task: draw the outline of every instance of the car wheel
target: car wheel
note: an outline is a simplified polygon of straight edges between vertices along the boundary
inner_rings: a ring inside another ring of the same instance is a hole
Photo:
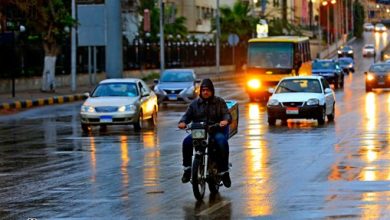
[[[334,83],[334,88],[337,89],[339,88],[339,81],[337,78]]]
[[[155,127],[157,124],[157,112],[155,108],[154,110],[151,117],[148,121],[151,127]]]
[[[270,126],[274,126],[276,123],[276,119],[272,117],[268,117],[268,123]]]
[[[333,103],[333,106],[331,114],[327,115],[328,122],[329,121],[334,121],[335,115],[335,103]]]
[[[86,133],[89,132],[90,128],[87,124],[81,124],[82,131]]]
[[[344,86],[344,75],[341,76],[340,84],[340,88],[343,88]]]
[[[142,109],[139,114],[138,120],[134,123],[134,130],[136,131],[140,131],[142,129],[143,121],[143,114]]]
[[[319,113],[320,116],[317,119],[319,125],[323,125],[325,122],[326,112],[325,108],[326,110],[326,107],[325,107],[321,108],[321,109]]]
[[[372,91],[372,87],[366,84],[365,88],[366,92],[371,92]]]

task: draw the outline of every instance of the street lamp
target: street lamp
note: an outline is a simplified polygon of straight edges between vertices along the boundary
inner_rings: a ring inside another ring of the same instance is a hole
[[[330,9],[329,11],[330,6],[328,0],[324,0],[323,2],[322,0],[322,6],[326,7],[327,11],[327,43],[328,57],[330,53],[329,49],[330,51],[330,29],[329,31],[330,27]],[[336,0],[330,0],[330,2],[333,6],[336,2]],[[334,12],[334,18],[335,16],[335,10]],[[336,46],[337,48],[337,44],[336,42]],[[333,25],[336,26],[336,24]]]

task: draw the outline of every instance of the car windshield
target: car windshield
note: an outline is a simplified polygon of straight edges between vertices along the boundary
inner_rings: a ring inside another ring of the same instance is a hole
[[[298,92],[313,93],[322,93],[320,82],[316,79],[287,79],[280,82],[275,92],[276,94],[281,93],[294,93]]]
[[[335,63],[333,62],[313,62],[312,67],[312,69],[335,69]]]
[[[249,67],[270,68],[292,68],[293,64],[293,43],[263,42],[249,43],[248,64]]]
[[[353,49],[349,46],[346,46],[341,49],[344,51],[349,51]]]
[[[385,64],[376,64],[371,66],[369,70],[371,72],[383,72],[390,71],[390,64],[383,63]]]
[[[138,96],[138,92],[137,87],[135,83],[102,83],[104,84],[99,84],[95,90],[93,92],[92,97],[115,96],[132,97],[134,97]]]
[[[165,71],[162,75],[160,81],[165,82],[189,82],[194,81],[194,77],[192,72],[187,71]]]
[[[364,47],[367,49],[373,49],[375,47],[372,45],[365,45]]]

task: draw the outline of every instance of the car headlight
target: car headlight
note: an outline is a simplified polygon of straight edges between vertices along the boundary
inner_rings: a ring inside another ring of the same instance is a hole
[[[319,105],[319,100],[314,98],[310,99],[305,103],[308,105]]]
[[[338,51],[338,54],[341,54],[342,52],[343,51]]]
[[[195,89],[193,85],[192,86],[186,89],[185,88],[185,92],[184,90],[185,94],[190,95],[194,94],[194,91]]]
[[[118,108],[118,112],[135,112],[137,108],[136,107],[135,105],[126,105],[122,106]]]
[[[270,99],[267,104],[269,106],[275,106],[279,105],[279,101],[276,99]]]
[[[156,93],[165,94],[165,91],[161,89],[157,84],[154,88],[154,92]]]
[[[352,54],[354,52],[352,51],[348,51],[348,54]]]
[[[370,81],[375,79],[373,78],[375,78],[373,74],[367,74],[367,80]]]
[[[261,86],[260,80],[256,79],[253,79],[249,80],[247,84],[250,89],[259,89]]]
[[[91,113],[95,112],[95,108],[91,106],[83,105],[81,107],[81,112],[87,112]]]
[[[349,64],[348,67],[351,68],[354,66],[351,64]]]

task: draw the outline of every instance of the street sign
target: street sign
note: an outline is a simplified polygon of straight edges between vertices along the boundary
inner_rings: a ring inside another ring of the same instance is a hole
[[[236,46],[238,44],[239,40],[239,38],[237,34],[229,34],[228,37],[228,42],[230,46]]]

